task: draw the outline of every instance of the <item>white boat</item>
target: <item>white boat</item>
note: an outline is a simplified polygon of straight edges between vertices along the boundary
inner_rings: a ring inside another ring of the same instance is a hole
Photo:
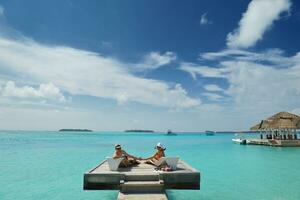
[[[245,137],[243,133],[237,133],[239,134],[235,134],[235,138],[232,139],[233,142],[239,144],[246,144],[246,140]]]
[[[232,139],[233,142],[239,144],[246,144],[246,139],[236,138],[237,139]]]

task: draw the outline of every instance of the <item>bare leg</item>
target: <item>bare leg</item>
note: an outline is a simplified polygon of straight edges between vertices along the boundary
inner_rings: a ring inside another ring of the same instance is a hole
[[[128,160],[127,159],[123,159],[121,163],[120,162],[120,167],[125,167],[125,168],[129,166],[130,164]]]
[[[143,163],[152,165],[156,166],[154,162],[153,161],[149,159],[150,160],[147,160]]]
[[[133,158],[129,158],[128,160],[131,165],[136,165],[140,164],[140,162]]]

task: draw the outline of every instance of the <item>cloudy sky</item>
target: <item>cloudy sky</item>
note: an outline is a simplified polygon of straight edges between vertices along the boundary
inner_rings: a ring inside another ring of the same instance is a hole
[[[88,128],[96,130],[121,130],[135,128],[182,131],[225,130],[246,130],[260,120],[280,111],[288,111],[300,115],[300,2],[295,0],[228,0],[224,1],[214,0],[197,1],[147,0],[132,1],[122,0],[91,0],[87,1],[73,0],[26,0],[0,0],[0,129],[51,130],[62,128]]]

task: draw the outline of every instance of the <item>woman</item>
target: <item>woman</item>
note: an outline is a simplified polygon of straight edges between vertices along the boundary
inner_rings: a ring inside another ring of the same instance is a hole
[[[157,150],[155,154],[152,156],[148,158],[146,158],[144,159],[146,164],[151,164],[157,166],[157,167],[166,164],[163,159],[160,158],[165,157],[165,152],[163,152],[167,149],[160,143],[157,143],[156,147],[154,148]]]
[[[126,151],[122,150],[122,148],[120,144],[116,144],[115,147],[115,151],[113,157],[114,159],[119,158],[124,158],[121,163],[120,166],[121,167],[128,167],[130,166],[139,164],[140,162],[137,161],[137,159],[140,159],[134,156],[127,153]]]

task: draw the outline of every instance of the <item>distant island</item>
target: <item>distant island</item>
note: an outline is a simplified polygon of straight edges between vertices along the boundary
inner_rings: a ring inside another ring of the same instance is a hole
[[[58,131],[63,132],[92,132],[92,130],[86,129],[61,129]]]
[[[143,132],[152,133],[155,131],[151,130],[142,130],[135,129],[131,130],[126,130],[123,132]]]

